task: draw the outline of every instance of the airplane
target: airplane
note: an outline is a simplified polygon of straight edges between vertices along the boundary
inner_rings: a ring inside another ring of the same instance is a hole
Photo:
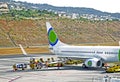
[[[83,59],[84,61],[82,65],[82,67],[86,68],[90,67],[99,68],[103,67],[105,63],[114,62],[120,62],[120,46],[75,46],[66,44],[60,41],[58,37],[53,28],[49,22],[46,22],[47,34],[49,43],[49,47],[50,51],[58,56],[58,58],[74,58]]]

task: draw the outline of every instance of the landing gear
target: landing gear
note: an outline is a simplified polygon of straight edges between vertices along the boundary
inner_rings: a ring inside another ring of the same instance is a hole
[[[83,62],[82,67],[83,68],[87,68],[85,64]]]

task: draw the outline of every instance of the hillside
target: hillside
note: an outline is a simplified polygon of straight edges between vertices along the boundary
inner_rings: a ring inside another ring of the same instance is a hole
[[[21,8],[30,9],[45,10],[56,12],[60,13],[60,12],[64,13],[63,12],[67,14],[68,15],[74,13],[81,15],[81,16],[86,14],[87,15],[94,15],[96,18],[96,16],[99,17],[103,17],[107,16],[113,19],[120,19],[120,13],[114,13],[106,12],[102,12],[102,11],[91,8],[81,7],[60,7],[54,6],[47,4],[36,4],[24,2],[11,0],[0,0],[0,2],[7,2],[9,6],[10,9],[15,9],[13,8],[17,9]]]
[[[73,44],[88,43],[103,43],[112,42],[116,42],[120,41],[120,21],[84,21],[79,20],[65,19],[49,19],[50,22],[52,26],[53,26],[59,37],[61,41],[62,41],[69,44]],[[47,19],[32,20],[28,19],[24,20],[11,20],[7,21],[3,19],[0,19],[0,47],[10,47],[17,46],[17,44],[21,44],[25,46],[33,46],[48,45],[48,42],[46,29],[45,22],[49,20],[45,20]]]
[[[82,14],[95,15],[100,17],[103,16],[111,16],[111,17],[120,19],[120,13],[116,13],[102,12],[102,11],[91,8],[81,7],[60,7],[54,6],[47,4],[36,4],[24,2],[19,2],[21,1],[17,2],[13,1],[11,4],[12,6],[14,2],[15,3],[19,5],[17,6],[21,5],[25,7],[27,9],[32,9],[43,10],[47,10],[55,12],[64,12],[68,14],[76,13],[77,14],[84,15]]]

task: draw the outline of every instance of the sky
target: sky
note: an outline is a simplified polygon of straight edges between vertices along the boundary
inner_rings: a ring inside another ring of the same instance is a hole
[[[93,8],[104,12],[119,13],[120,13],[120,0],[14,0],[17,1],[24,1],[32,3],[47,4],[55,6],[64,7],[82,7]]]

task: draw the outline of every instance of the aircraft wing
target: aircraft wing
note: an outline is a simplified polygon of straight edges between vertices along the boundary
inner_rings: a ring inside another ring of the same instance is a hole
[[[85,59],[96,58],[94,57],[89,57],[83,56],[85,57],[81,56],[82,57],[78,56],[69,56],[71,57],[67,56],[60,56],[57,58],[66,58],[70,59],[68,58],[73,59]]]

